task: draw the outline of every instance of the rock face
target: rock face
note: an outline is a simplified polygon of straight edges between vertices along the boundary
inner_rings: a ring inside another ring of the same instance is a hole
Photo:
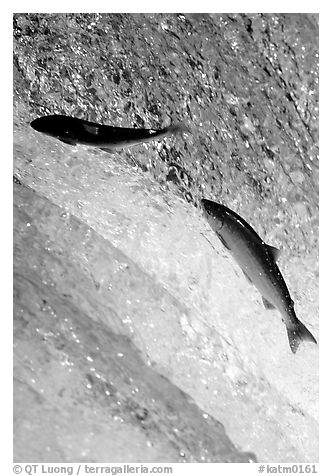
[[[14,190],[14,460],[18,461],[246,462],[254,460],[276,462],[317,461],[318,449],[317,407],[318,347],[305,342],[295,356],[290,352],[285,328],[277,312],[266,312],[256,291],[250,286],[194,205],[202,196],[222,202],[239,213],[270,243],[285,248],[280,266],[293,297],[299,318],[318,336],[316,122],[314,116],[316,19],[311,16],[258,16],[15,15]],[[161,109],[175,120],[185,120],[193,135],[141,146],[111,155],[98,150],[68,146],[33,131],[28,123],[39,114],[60,112],[124,126],[140,125],[159,126],[170,118],[160,116]],[[307,44],[307,57],[296,56],[287,48],[291,44],[296,51]],[[293,78],[314,92],[305,104],[302,89]],[[98,63],[89,77],[83,67],[93,59]],[[153,98],[149,96],[149,76],[155,79]],[[150,38],[155,47],[147,50],[142,44]],[[67,99],[75,92],[75,105]],[[85,37],[79,24],[91,33]]]

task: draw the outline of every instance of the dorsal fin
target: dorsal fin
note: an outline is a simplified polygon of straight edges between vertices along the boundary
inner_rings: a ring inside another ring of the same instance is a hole
[[[280,255],[281,251],[277,248],[266,244],[266,246],[268,250],[272,257],[273,257],[274,261],[277,261]]]

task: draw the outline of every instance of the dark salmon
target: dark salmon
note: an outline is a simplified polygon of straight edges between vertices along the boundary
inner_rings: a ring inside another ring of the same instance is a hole
[[[125,147],[162,138],[168,135],[188,132],[188,130],[184,125],[177,124],[158,130],[151,129],[129,128],[114,127],[100,124],[69,116],[61,115],[50,115],[41,117],[31,122],[31,127],[37,131],[56,138],[65,143],[73,145],[81,144],[100,148],[108,152],[112,152],[116,149]]]

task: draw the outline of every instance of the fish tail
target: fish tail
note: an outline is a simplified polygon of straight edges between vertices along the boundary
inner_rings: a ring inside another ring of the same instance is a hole
[[[174,134],[175,135],[183,133],[190,133],[190,128],[185,125],[180,123],[176,123],[176,124],[171,125],[162,130],[162,133],[166,135]]]
[[[296,352],[299,346],[302,341],[309,341],[318,344],[315,338],[305,326],[301,321],[296,318],[296,319],[292,326],[287,328],[288,337],[289,341],[290,347],[293,353],[297,353]]]

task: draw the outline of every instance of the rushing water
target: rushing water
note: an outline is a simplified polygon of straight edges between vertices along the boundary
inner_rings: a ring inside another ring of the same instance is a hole
[[[237,448],[254,452],[259,460],[275,461],[317,460],[317,346],[305,345],[294,357],[289,351],[286,333],[278,313],[268,313],[204,221],[196,205],[203,196],[224,203],[248,220],[267,242],[284,249],[279,263],[295,302],[298,316],[318,336],[318,23],[314,15],[174,15],[22,14],[14,16],[14,173],[23,185],[15,184],[16,346],[16,376],[21,382],[17,396],[16,455],[23,460],[49,459],[32,442],[27,451],[22,443],[23,429],[42,434],[50,456],[58,461],[83,460],[113,460],[104,442],[116,432],[122,442],[133,432],[134,452],[111,448],[119,459],[130,460],[143,453],[147,460],[200,461],[247,460],[223,434],[223,426]],[[33,131],[28,125],[33,118],[50,113],[67,114],[116,126],[157,128],[180,121],[190,128],[191,134],[139,146],[110,155],[97,150],[68,146]],[[64,415],[77,399],[86,417],[86,425],[75,415],[73,428],[68,426]],[[153,394],[151,388],[161,385],[159,373],[168,378],[171,398]],[[32,410],[43,415],[33,427],[22,402],[29,395]],[[141,417],[132,417],[134,407],[141,416],[145,404],[150,415],[149,435]],[[112,378],[117,394],[109,410],[105,395]],[[137,374],[143,375],[144,397],[126,395],[138,387]],[[190,395],[202,411],[189,412],[187,399],[176,387]],[[84,455],[79,444],[72,443],[80,435],[86,439]],[[115,355],[124,354],[126,363],[117,369]],[[94,348],[100,369],[87,360]],[[173,403],[177,427],[167,415]],[[112,342],[118,352],[109,355],[106,341]],[[203,430],[198,444],[189,434]],[[59,429],[49,431],[60,412]],[[105,417],[112,418],[111,430],[105,426]]]

